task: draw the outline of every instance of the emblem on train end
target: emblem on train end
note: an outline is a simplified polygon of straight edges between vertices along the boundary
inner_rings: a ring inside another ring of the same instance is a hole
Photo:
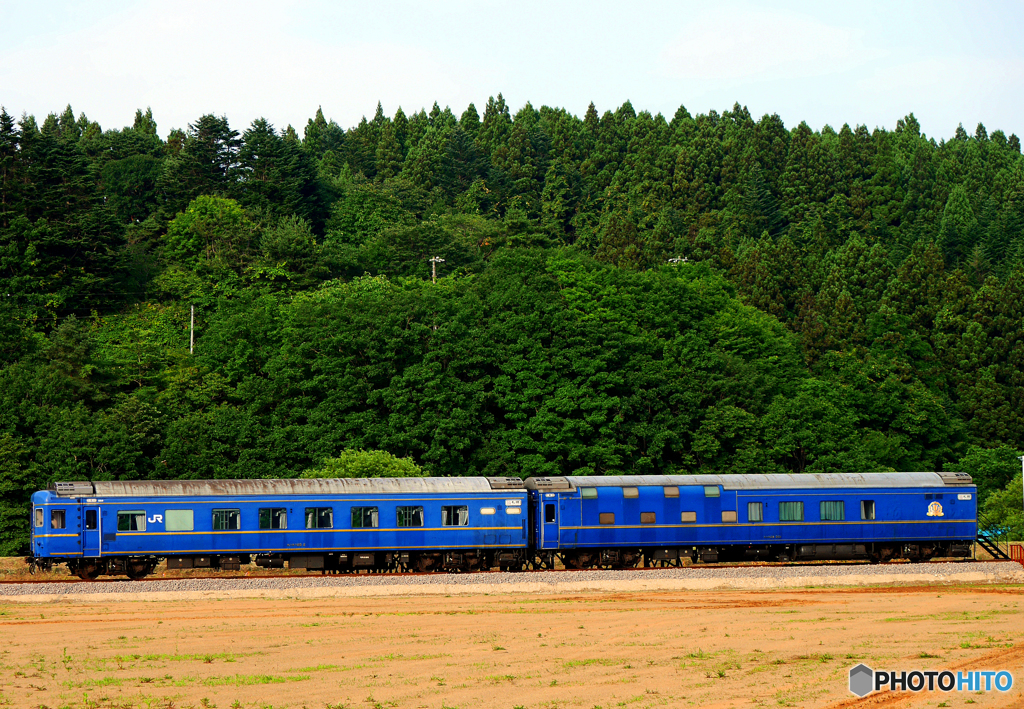
[[[927,516],[934,517],[940,517],[944,516],[942,505],[937,501],[932,501],[928,507]]]

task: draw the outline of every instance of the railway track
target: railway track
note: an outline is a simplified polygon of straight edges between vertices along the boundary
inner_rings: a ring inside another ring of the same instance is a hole
[[[577,573],[581,571],[602,571],[607,569],[533,569],[516,572],[504,572],[496,570],[479,571],[468,574],[439,571],[417,572],[364,572],[284,574],[249,574],[227,573],[214,575],[180,576],[151,576],[134,580],[122,577],[100,578],[90,581],[70,575],[65,578],[49,579],[0,580],[0,585],[90,584],[116,584],[210,580],[222,581],[239,580],[277,580],[334,578],[345,579],[370,578],[383,579],[394,578],[464,576],[482,576],[511,573],[524,574],[546,574]],[[753,569],[862,567],[876,569],[891,567],[915,566],[926,567],[932,564],[989,564],[1006,562],[996,559],[977,560],[959,559],[953,562],[945,561],[911,562],[899,561],[876,563],[862,561],[842,562],[766,562],[703,564],[679,567],[663,567],[616,569],[614,571],[655,571],[671,568],[675,571],[709,571],[731,569]]]

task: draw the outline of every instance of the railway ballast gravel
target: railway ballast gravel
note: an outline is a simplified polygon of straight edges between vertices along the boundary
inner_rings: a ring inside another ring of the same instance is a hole
[[[90,583],[80,582],[11,583],[0,585],[0,598],[22,596],[92,596],[110,594],[194,593],[286,591],[304,589],[364,589],[371,595],[375,589],[404,587],[405,592],[437,593],[440,587],[456,592],[459,586],[480,588],[493,585],[495,593],[513,591],[510,587],[529,586],[532,592],[543,592],[546,586],[554,590],[576,585],[597,586],[606,583],[622,591],[621,583],[627,582],[640,588],[653,582],[756,582],[756,588],[788,587],[823,583],[847,586],[913,583],[1024,583],[1024,567],[1014,562],[936,562],[927,564],[788,566],[761,566],[721,568],[697,567],[637,570],[601,570],[470,574],[282,576],[278,577],[230,578],[153,579],[144,581],[110,580]]]

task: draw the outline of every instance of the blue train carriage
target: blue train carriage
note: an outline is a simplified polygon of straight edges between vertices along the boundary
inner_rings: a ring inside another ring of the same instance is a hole
[[[125,574],[135,579],[149,574],[162,558],[169,568],[185,569],[203,567],[236,570],[253,560],[262,567],[284,567],[331,571],[366,570],[471,571],[483,568],[521,569],[527,560],[527,528],[526,491],[520,478],[415,478],[162,481],[107,481],[58,483],[32,496],[32,563],[45,568],[65,562],[73,573],[87,580],[102,574]]]
[[[876,561],[903,558],[917,561],[940,557],[970,557],[977,529],[976,488],[966,473],[867,473],[841,474],[636,476],[527,478],[526,484],[532,502],[531,541],[542,564],[551,565],[557,555],[568,568],[618,567],[680,565],[685,557],[697,562],[753,560],[827,560],[866,559]]]

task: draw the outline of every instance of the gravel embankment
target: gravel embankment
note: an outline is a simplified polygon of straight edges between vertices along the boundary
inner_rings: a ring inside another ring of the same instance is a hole
[[[135,582],[126,580],[89,583],[0,584],[0,599],[10,601],[34,601],[73,598],[77,600],[137,600],[171,600],[191,598],[266,597],[336,597],[518,593],[609,592],[730,589],[773,590],[817,586],[922,585],[966,583],[973,584],[1024,584],[1024,567],[1016,563],[978,563],[965,562],[880,566],[858,565],[658,569],[611,571],[569,571],[530,573],[446,574],[407,576],[370,575],[216,579],[165,579]]]

